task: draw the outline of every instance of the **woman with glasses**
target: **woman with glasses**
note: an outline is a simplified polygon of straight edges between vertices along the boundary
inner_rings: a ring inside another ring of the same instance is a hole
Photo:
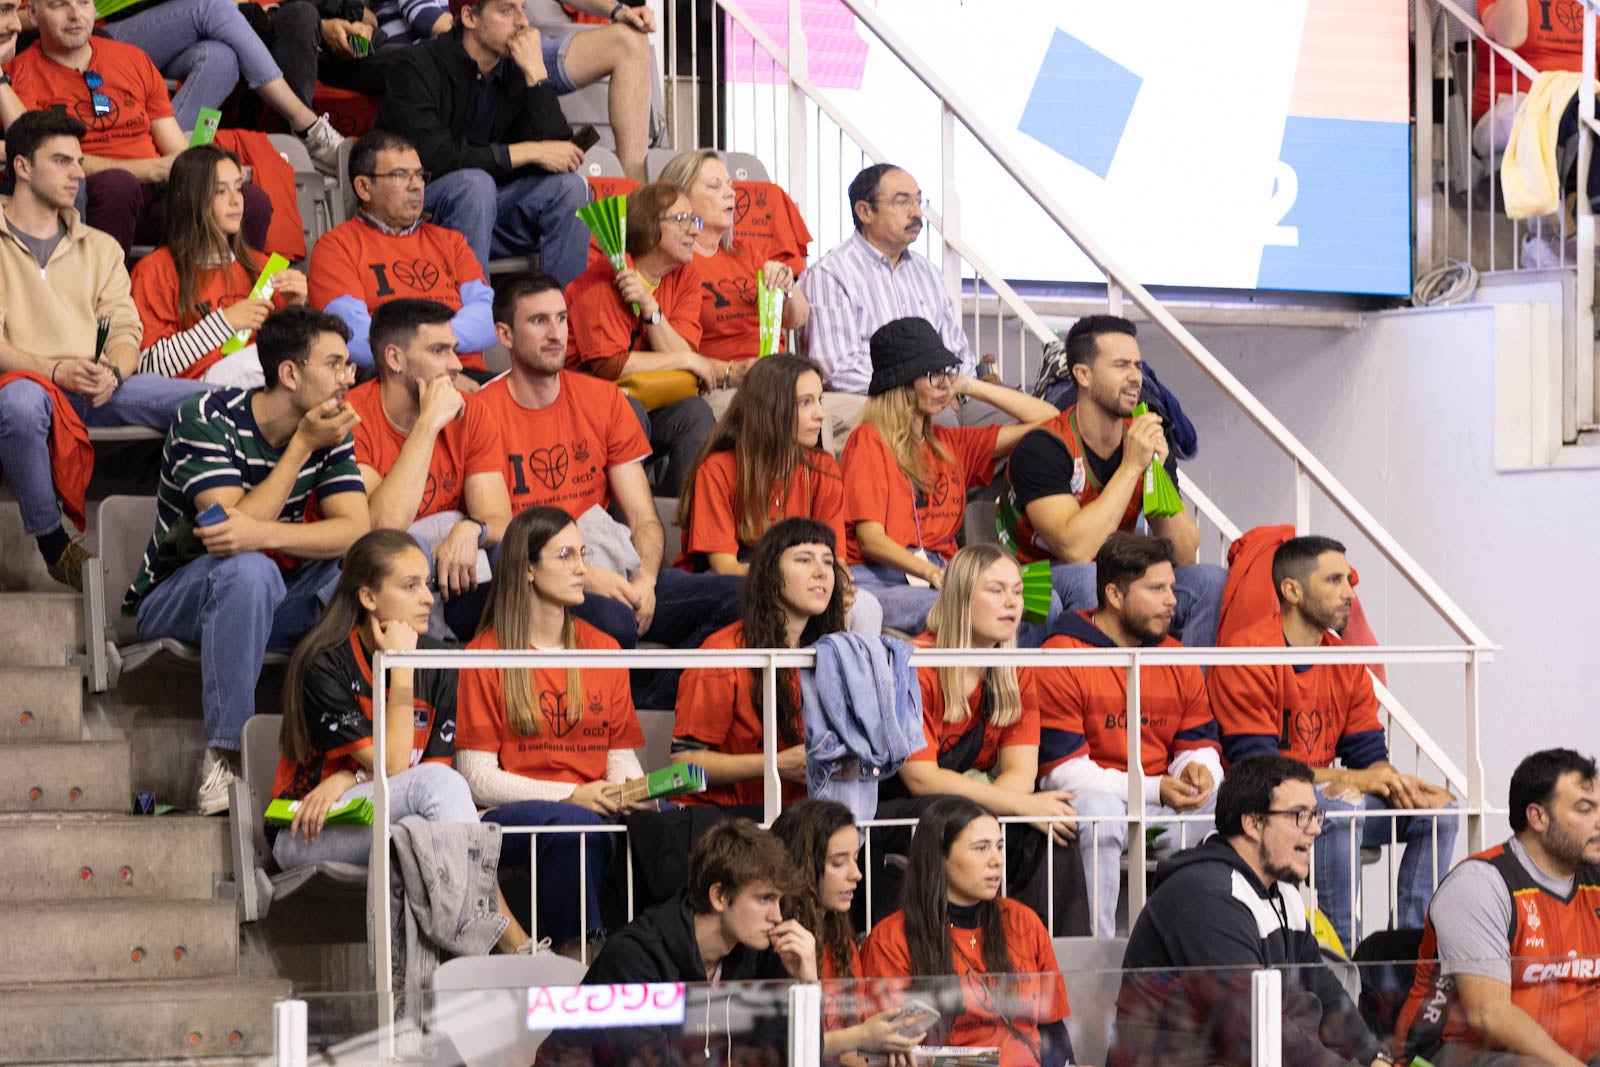
[[[743,619],[713,634],[700,646],[705,649],[798,648],[845,628],[844,588],[837,580],[834,531],[812,518],[787,518],[771,527],[756,545],[743,588]],[[757,668],[707,667],[684,670],[679,683],[672,746],[674,761],[700,765],[705,772],[708,790],[682,798],[685,803],[731,807],[763,804],[763,673]],[[798,675],[793,669],[779,670],[777,691],[778,771],[784,782],[785,804],[805,797],[806,762]]]
[[[464,670],[460,681],[457,763],[478,804],[491,809],[483,818],[506,827],[599,825],[632,809],[620,800],[620,784],[643,775],[635,750],[645,745],[624,668],[520,668]],[[570,613],[582,601],[587,549],[575,522],[559,508],[540,506],[521,512],[508,525],[486,603],[482,628],[468,649],[617,650],[616,642]],[[612,834],[540,834],[534,850],[530,834],[507,831],[501,849],[501,882],[518,913],[528,899],[531,854],[537,854],[538,936],[549,936],[560,951],[576,952],[583,937],[600,933],[600,880],[612,850]],[[586,839],[587,876],[580,867],[580,838]],[[587,930],[580,922],[580,903],[586,900]]]
[[[860,951],[863,975],[884,980],[884,999],[896,1005],[909,994],[939,1009],[940,1018],[926,1044],[998,1048],[1000,1067],[1056,1067],[1074,1062],[1071,1041],[1064,1022],[1070,1011],[1049,932],[1032,910],[1001,894],[1006,836],[994,815],[973,800],[948,795],[933,802],[919,819],[909,848],[904,907],[874,926]]]
[[[337,585],[320,620],[297,645],[285,677],[279,763],[273,786],[273,798],[299,802],[290,826],[267,828],[275,860],[285,870],[319,861],[367,865],[372,833],[368,826],[327,825],[327,815],[345,803],[372,795],[374,716],[371,660],[376,651],[403,652],[444,646],[425,636],[433,595],[429,587],[430,562],[413,540],[402,531],[375,530],[356,540],[345,556]],[[467,783],[451,766],[456,715],[457,671],[392,668],[382,715],[391,820],[416,815],[436,822],[477,822],[477,810]],[[500,897],[498,907],[509,922],[498,943],[502,951],[513,951],[528,938]]]
[[[785,295],[781,324],[784,330],[799,328],[809,317],[809,304],[796,285],[797,273],[777,258],[774,250],[734,233],[737,193],[719,153],[711,148],[680,153],[662,170],[659,180],[673,184],[690,198],[691,210],[705,221],[694,247],[703,282],[700,304],[702,339],[699,350],[707,356],[746,364],[758,355],[760,335],[757,302],[757,278],[763,279],[769,288],[781,290]]]
[[[957,357],[945,347],[936,329],[924,318],[900,318],[878,329],[869,342],[873,370],[861,424],[851,434],[842,457],[845,494],[846,558],[857,586],[872,592],[882,605],[885,626],[911,634],[920,633],[944,577],[944,566],[956,549],[956,537],[964,525],[967,490],[991,483],[997,461],[1006,457],[1026,432],[1059,413],[1051,404],[1023,393],[959,374]],[[1006,426],[953,427],[935,424],[935,419],[964,396],[983,400],[1018,421]]]
[[[699,316],[701,281],[694,250],[702,220],[691,212],[688,198],[667,182],[656,182],[640,187],[627,195],[626,269],[618,273],[607,260],[599,259],[565,289],[569,320],[567,365],[619,383],[626,393],[649,410],[648,429],[654,457],[667,459],[665,477],[657,484],[657,495],[677,496],[700,447],[716,421],[712,409],[701,396],[734,383],[732,365],[700,355],[701,330]]]
[[[252,299],[250,295],[266,256],[247,247],[241,229],[244,213],[244,178],[237,156],[211,144],[185,150],[172,163],[165,198],[162,244],[136,264],[131,275],[132,293],[144,327],[139,371],[245,388],[263,385],[262,366],[252,346],[225,357],[220,348],[239,332],[255,330],[276,307],[307,303],[307,280],[299,270],[282,269],[273,276],[274,299]]]

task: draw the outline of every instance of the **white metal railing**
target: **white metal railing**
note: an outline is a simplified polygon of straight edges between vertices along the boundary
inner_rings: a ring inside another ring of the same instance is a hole
[[[1150,665],[1390,663],[1463,666],[1467,693],[1468,743],[1476,766],[1476,670],[1487,650],[1466,646],[1407,646],[1344,648],[1176,648],[979,650],[914,649],[911,662],[917,667],[1011,665],[1036,668],[1123,668],[1127,673],[1125,709],[1129,723],[1138,723],[1141,708],[1140,667]],[[752,668],[763,671],[764,821],[770,823],[781,811],[782,784],[778,775],[777,670],[813,666],[813,650],[752,649],[728,651],[502,651],[434,650],[375,654],[373,666],[373,707],[386,708],[389,667],[467,670],[515,667],[620,669],[693,667],[710,661],[721,667]],[[1181,821],[1167,816],[1152,820],[1145,815],[1141,730],[1128,730],[1128,784],[1127,807],[1128,841],[1128,912],[1131,923],[1144,906],[1148,859],[1143,830],[1147,823]],[[389,795],[385,731],[374,730],[374,828],[369,874],[380,888],[389,885]],[[393,947],[387,935],[391,921],[389,893],[379,891],[373,928],[385,932],[375,945],[376,985],[383,1020],[393,1020]],[[1458,812],[1469,820],[1469,849],[1481,849],[1482,795],[1469,777],[1469,796]],[[1389,728],[1407,729],[1407,724],[1391,718]],[[1480,827],[1480,839],[1471,839],[1472,826]],[[585,826],[581,832],[606,832]]]

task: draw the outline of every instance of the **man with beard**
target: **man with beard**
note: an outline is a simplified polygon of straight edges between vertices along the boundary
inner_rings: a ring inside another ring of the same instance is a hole
[[[1393,1065],[1334,974],[1321,964],[1319,944],[1311,931],[1305,904],[1295,887],[1309,873],[1311,847],[1323,825],[1311,769],[1298,760],[1268,754],[1235,763],[1218,793],[1215,809],[1219,834],[1163,863],[1155,889],[1131,932],[1123,962],[1124,975],[1117,1003],[1116,1041],[1107,1063],[1120,1067],[1157,1062],[1170,1067],[1252,1063],[1251,972],[1268,967],[1282,969],[1281,1061],[1306,1067],[1343,1064]]]
[[[1323,808],[1337,813],[1450,807],[1449,791],[1398,771],[1390,764],[1371,676],[1362,663],[1312,665],[1212,666],[1207,678],[1208,693],[1220,728],[1223,757],[1230,763],[1261,753],[1283,753],[1312,766]],[[1282,618],[1270,616],[1234,635],[1236,645],[1270,647],[1343,647],[1339,636],[1349,619],[1354,597],[1344,545],[1330,538],[1304,535],[1285,542],[1274,554],[1271,573]],[[1316,853],[1316,902],[1350,950],[1359,940],[1360,927],[1352,913],[1355,848],[1385,846],[1391,839],[1390,817],[1360,818],[1359,843],[1352,845],[1352,818],[1330,818]],[[1432,891],[1449,867],[1458,821],[1455,817],[1401,816],[1393,819],[1395,838],[1407,846],[1398,871],[1397,923],[1400,928],[1421,927]]]
[[[228,808],[228,787],[235,776],[243,722],[254,714],[256,685],[266,651],[288,652],[316,622],[338,576],[338,562],[352,543],[370,529],[366,492],[355,463],[350,432],[360,419],[345,401],[354,372],[346,346],[348,331],[338,318],[303,307],[290,307],[268,317],[255,334],[266,385],[252,390],[219,389],[197,395],[182,405],[163,448],[155,528],[121,610],[137,618],[140,641],[170,637],[202,648],[202,704],[207,744],[197,805],[201,814],[216,814]]]
[[[1091,609],[1099,603],[1093,559],[1111,532],[1134,531],[1144,507],[1144,480],[1153,460],[1159,459],[1176,486],[1178,474],[1159,414],[1132,415],[1143,385],[1142,362],[1134,323],[1111,315],[1093,315],[1075,322],[1064,341],[1068,362],[1079,389],[1077,403],[1026,436],[1014,450],[998,498],[997,527],[1001,542],[1023,563],[1052,559],[1052,582],[1066,612]],[[1176,604],[1173,628],[1187,646],[1214,645],[1226,571],[1219,566],[1197,564],[1199,533],[1194,517],[1186,510],[1171,516],[1148,516],[1149,532],[1173,544]]]
[[[1425,1057],[1438,1067],[1473,1064],[1494,1067],[1600,1064],[1600,1025],[1593,1009],[1600,1000],[1600,798],[1594,760],[1569,749],[1550,749],[1528,755],[1515,770],[1509,788],[1511,838],[1503,845],[1475,855],[1456,867],[1440,886],[1429,909],[1417,973],[1397,1029],[1407,1057]]]
[[[1128,797],[1127,675],[1122,667],[1042,668],[1035,674],[1041,721],[1039,789],[1070,791],[1079,816],[1126,816]],[[1146,815],[1211,814],[1221,773],[1217,724],[1212,715],[1201,669],[1197,666],[1141,666],[1140,671],[1140,750]],[[1095,560],[1100,600],[1096,610],[1063,614],[1043,648],[1182,647],[1168,632],[1175,608],[1173,550],[1167,540],[1118,531],[1107,537]],[[1089,843],[1084,866],[1093,902],[1096,936],[1114,935],[1122,852],[1127,843],[1128,825],[1120,821],[1079,823],[1079,838]],[[1167,823],[1154,845],[1160,856],[1197,844],[1211,831],[1210,821]]]

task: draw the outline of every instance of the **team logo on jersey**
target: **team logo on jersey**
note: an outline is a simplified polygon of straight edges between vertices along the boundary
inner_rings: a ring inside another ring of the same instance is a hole
[[[590,715],[598,719],[605,715],[605,707],[603,698],[601,694],[597,692],[590,693],[589,710]]]
[[[561,738],[571,731],[575,724],[570,721],[567,712],[567,698],[565,693],[549,691],[541,691],[539,698],[539,705],[542,716],[555,738]]]
[[[1302,709],[1294,714],[1294,726],[1303,748],[1307,753],[1314,754],[1323,729],[1323,718],[1316,709]]]
[[[1540,4],[1542,29],[1547,30],[1553,29],[1549,20],[1551,13],[1568,34],[1577,34],[1582,32],[1582,7],[1576,0],[1555,0],[1554,4],[1546,2]]]
[[[1542,924],[1536,901],[1530,897],[1525,897],[1520,900],[1525,916],[1526,925],[1531,930],[1538,930]]]
[[[939,507],[944,505],[950,497],[953,479],[947,473],[940,473],[935,479],[929,494],[929,505],[933,507]]]
[[[1079,457],[1074,457],[1073,468],[1070,484],[1070,491],[1074,494],[1082,492],[1086,484],[1086,473],[1083,459]]]
[[[391,269],[399,281],[417,291],[430,291],[440,282],[440,271],[436,265],[423,259],[418,258],[411,261],[397,261],[391,264]]]
[[[424,706],[420,704],[414,704],[414,710],[413,721],[415,730],[427,730],[429,723],[429,710]]]
[[[586,438],[580,438],[574,443],[573,458],[578,464],[585,464],[589,462],[590,455]]]
[[[446,744],[453,744],[455,736],[455,723],[454,719],[445,719],[440,723],[438,734],[441,741]]]
[[[528,456],[528,469],[531,474],[550,490],[554,490],[566,482],[569,460],[567,449],[564,445],[557,445],[547,449],[536,449]]]

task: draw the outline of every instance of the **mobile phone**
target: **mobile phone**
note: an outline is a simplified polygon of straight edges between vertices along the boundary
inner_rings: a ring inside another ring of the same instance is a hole
[[[197,514],[195,521],[195,526],[208,527],[225,521],[227,517],[226,512],[220,504],[214,503]]]
[[[586,152],[600,141],[600,136],[594,126],[585,124],[575,131],[572,139],[574,144],[582,151]]]
[[[904,1003],[901,1011],[894,1021],[900,1035],[909,1038],[924,1034],[940,1017],[939,1010],[926,1002],[912,997]]]

